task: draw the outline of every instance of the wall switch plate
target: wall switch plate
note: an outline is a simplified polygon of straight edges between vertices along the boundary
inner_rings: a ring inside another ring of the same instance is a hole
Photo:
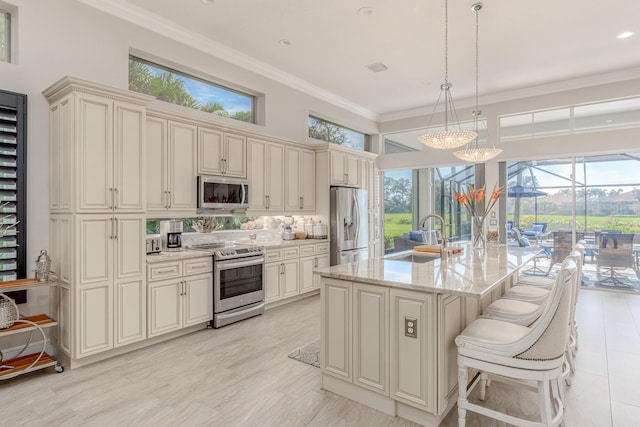
[[[417,338],[417,319],[408,317],[404,317],[405,332],[405,336],[412,338]]]
[[[497,225],[497,220],[495,219],[491,219],[490,221],[490,225],[494,226]]]

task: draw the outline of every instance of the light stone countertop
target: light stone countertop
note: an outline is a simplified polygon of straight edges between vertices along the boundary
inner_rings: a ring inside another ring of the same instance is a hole
[[[163,251],[158,254],[147,254],[146,259],[147,263],[154,263],[168,261],[179,260],[204,256],[212,256],[214,251],[212,250],[194,250],[187,247],[179,251]],[[266,250],[273,249],[296,246],[301,246],[322,243],[328,243],[330,239],[296,239],[294,240],[280,240],[258,241],[251,242],[257,246],[264,246]],[[238,242],[242,244],[248,244],[244,242]]]
[[[179,251],[164,251],[158,254],[147,254],[146,259],[148,264],[160,262],[180,260],[208,256],[213,256],[213,250],[197,250],[183,249]]]
[[[418,263],[391,259],[415,252],[408,251],[356,262],[338,265],[317,270],[314,273],[324,277],[433,293],[440,293],[471,297],[481,297],[489,292],[541,252],[543,248],[525,247],[514,247],[503,245],[490,246],[484,251],[474,251],[470,244],[457,244],[464,247],[463,253],[449,256],[447,261],[442,262],[437,254],[417,253],[422,256],[433,256],[434,260],[428,262]]]

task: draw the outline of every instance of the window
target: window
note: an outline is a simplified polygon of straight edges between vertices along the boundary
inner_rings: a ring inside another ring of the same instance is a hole
[[[0,61],[7,62],[11,62],[11,14],[8,12],[0,9]]]
[[[368,151],[368,135],[316,117],[309,116],[308,121],[309,137],[312,138],[329,142],[363,151]]]
[[[187,107],[246,122],[255,123],[255,97],[251,95],[218,85],[141,59],[130,55],[129,60],[129,89],[138,92],[154,96],[160,100]]]

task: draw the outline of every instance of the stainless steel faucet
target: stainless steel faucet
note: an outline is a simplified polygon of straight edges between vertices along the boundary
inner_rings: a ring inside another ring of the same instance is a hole
[[[431,218],[436,218],[440,221],[441,225],[441,238],[440,257],[443,261],[448,259],[448,254],[446,237],[445,228],[445,221],[443,217],[437,214],[429,214],[421,219],[419,223],[419,229],[424,229],[424,226],[427,220]]]

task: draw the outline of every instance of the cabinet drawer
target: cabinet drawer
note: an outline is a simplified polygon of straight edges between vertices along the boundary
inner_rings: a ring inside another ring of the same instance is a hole
[[[188,260],[183,261],[184,265],[184,276],[189,275],[205,273],[209,273],[213,271],[213,259],[212,255],[207,257]]]
[[[280,249],[270,249],[266,251],[265,258],[265,262],[267,263],[272,262],[281,261],[283,258],[282,250]]]
[[[308,256],[315,255],[316,251],[314,245],[306,245],[300,247],[300,256],[303,257]]]
[[[298,247],[295,247],[291,248],[287,248],[282,250],[283,254],[283,259],[289,259],[298,258],[300,253],[299,249]]]
[[[321,244],[316,244],[315,249],[317,255],[325,254],[329,253],[329,243],[323,243]]]
[[[147,267],[147,281],[154,281],[174,278],[182,276],[182,262],[180,261],[158,264],[151,265]]]

